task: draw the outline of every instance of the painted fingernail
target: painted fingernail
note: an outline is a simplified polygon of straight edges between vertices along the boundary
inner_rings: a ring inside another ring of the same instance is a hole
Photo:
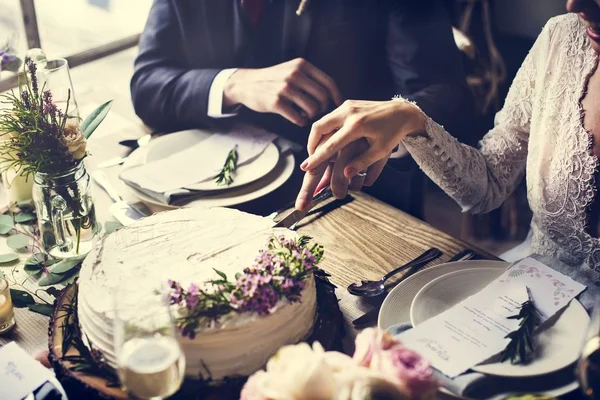
[[[300,168],[304,171],[305,171],[307,166],[308,166],[308,160],[304,160],[300,166]]]
[[[352,167],[348,167],[350,168],[346,168],[346,170],[345,174],[348,179],[353,178],[356,174],[357,176],[357,172],[356,168]]]

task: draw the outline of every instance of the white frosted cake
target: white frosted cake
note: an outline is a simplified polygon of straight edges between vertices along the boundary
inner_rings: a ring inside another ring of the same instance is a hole
[[[232,310],[221,314],[216,318],[199,318],[180,340],[186,359],[186,375],[203,379],[220,380],[226,377],[247,376],[264,366],[266,362],[281,346],[298,342],[308,337],[312,331],[316,312],[316,289],[311,264],[296,281],[279,276],[267,280],[277,282],[276,290],[268,289],[262,298],[250,298],[255,289],[247,293],[248,281],[257,277],[264,280],[265,276],[251,275],[246,268],[263,264],[257,257],[272,235],[283,235],[288,239],[298,240],[296,233],[283,229],[271,229],[272,220],[230,209],[184,209],[157,214],[115,232],[99,242],[83,263],[79,279],[78,302],[78,315],[83,337],[87,338],[93,348],[101,351],[108,363],[114,367],[116,363],[113,339],[114,302],[116,288],[126,285],[130,287],[154,287],[160,282],[183,288],[196,284],[209,292],[217,286],[205,282],[222,279],[215,269],[224,273],[235,286],[238,273],[237,284],[241,289],[230,296]],[[180,297],[181,306],[173,305],[176,313],[186,315],[185,300]],[[244,242],[212,257],[205,256],[239,241]],[[307,248],[299,252],[309,258],[303,261],[309,265],[312,255]],[[135,302],[135,290],[128,292],[129,300]],[[200,306],[195,305],[194,312],[203,312]],[[282,295],[295,290],[295,295]],[[264,299],[271,303],[264,308]]]

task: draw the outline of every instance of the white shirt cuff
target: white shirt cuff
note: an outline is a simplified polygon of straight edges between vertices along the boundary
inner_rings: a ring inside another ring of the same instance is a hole
[[[237,110],[231,113],[223,113],[223,97],[225,84],[233,73],[237,71],[237,68],[233,68],[229,69],[225,69],[219,72],[215,77],[211,85],[209,92],[207,116],[214,118],[222,118],[231,117],[237,115]]]

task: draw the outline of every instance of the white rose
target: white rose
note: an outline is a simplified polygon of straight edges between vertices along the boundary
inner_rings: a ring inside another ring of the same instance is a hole
[[[87,143],[82,131],[81,130],[78,123],[72,121],[68,121],[66,125],[64,131],[63,137],[61,139],[63,144],[67,147],[68,151],[73,157],[76,160],[81,160],[87,154],[86,149]]]
[[[320,345],[316,345],[314,351],[306,342],[295,345],[282,347],[267,363],[266,376],[263,376],[259,384],[261,393],[267,398],[274,400],[302,400],[306,399],[317,400],[329,400],[334,396],[336,388],[333,371],[325,361],[325,353]]]

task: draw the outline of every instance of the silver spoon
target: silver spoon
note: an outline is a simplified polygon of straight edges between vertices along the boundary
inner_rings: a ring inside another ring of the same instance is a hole
[[[384,285],[387,280],[396,274],[408,269],[422,266],[444,254],[439,249],[435,248],[431,248],[418,257],[407,263],[393,270],[385,275],[379,281],[361,281],[361,283],[353,283],[346,289],[353,295],[364,297],[372,297],[380,295],[386,290]]]

